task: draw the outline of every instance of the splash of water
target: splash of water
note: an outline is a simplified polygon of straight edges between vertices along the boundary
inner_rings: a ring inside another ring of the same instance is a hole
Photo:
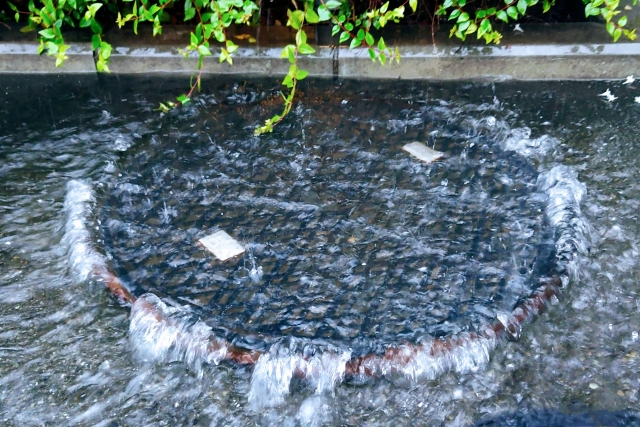
[[[64,227],[65,231],[62,241],[67,247],[69,262],[74,280],[79,283],[85,281],[90,278],[97,267],[107,267],[106,257],[96,250],[92,242],[92,235],[90,228],[93,224],[90,218],[93,213],[92,209],[95,199],[91,186],[83,181],[73,180],[68,183],[64,204],[65,222]]]
[[[575,172],[567,166],[561,165],[555,167],[539,176],[538,185],[548,196],[548,201],[545,213],[556,234],[557,263],[561,274],[568,274],[573,278],[578,278],[577,256],[588,254],[591,232],[590,227],[581,212],[580,204],[586,193],[586,187],[578,180]]]
[[[164,363],[174,361],[182,361],[194,368],[201,376],[203,363],[218,365],[225,357],[227,350],[227,343],[215,337],[210,327],[200,320],[194,322],[193,318],[184,310],[178,307],[170,307],[153,294],[147,293],[138,298],[132,307],[130,320],[129,337],[135,352],[141,360]]]
[[[291,380],[296,376],[305,378],[314,390],[317,395],[332,390],[337,384],[341,383],[345,375],[346,365],[352,355],[349,351],[337,352],[332,351],[322,352],[309,357],[305,357],[294,350],[282,349],[275,345],[270,352],[261,356],[254,368],[249,395],[249,402],[256,407],[269,407],[281,404],[289,393]]]

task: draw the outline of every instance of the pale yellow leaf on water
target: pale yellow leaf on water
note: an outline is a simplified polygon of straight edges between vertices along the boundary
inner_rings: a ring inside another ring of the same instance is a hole
[[[235,35],[234,38],[241,40],[249,39],[254,38],[251,35],[247,34],[237,34],[239,35]]]
[[[418,159],[426,163],[431,163],[444,157],[444,153],[434,150],[426,146],[425,144],[416,141],[405,145],[402,149]]]
[[[234,257],[243,253],[245,249],[238,242],[225,232],[221,230],[219,230],[214,233],[199,240],[199,243],[214,254],[219,260],[224,261]]]
[[[257,40],[253,37],[250,37],[248,40],[249,43],[256,43]]]

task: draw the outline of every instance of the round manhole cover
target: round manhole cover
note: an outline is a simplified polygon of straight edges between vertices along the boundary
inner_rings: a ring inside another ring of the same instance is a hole
[[[118,275],[137,296],[150,291],[169,303],[188,306],[217,333],[238,346],[261,351],[284,337],[296,337],[304,341],[349,349],[357,355],[383,351],[388,345],[468,331],[494,320],[497,313],[508,312],[537,286],[539,277],[550,272],[555,245],[544,219],[546,196],[537,193],[537,170],[523,158],[483,138],[439,138],[434,147],[446,156],[433,164],[423,164],[396,145],[380,140],[355,143],[342,140],[333,132],[325,132],[312,142],[295,140],[231,139],[217,142],[207,138],[156,139],[132,149],[121,159],[117,176],[106,186],[101,221],[104,244]],[[222,263],[197,243],[199,239],[218,230],[223,230],[244,246],[245,254]]]

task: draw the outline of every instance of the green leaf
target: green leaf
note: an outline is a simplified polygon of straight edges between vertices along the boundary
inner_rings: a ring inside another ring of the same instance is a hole
[[[384,53],[380,53],[378,57],[379,60],[382,65],[385,65],[387,58],[387,57]]]
[[[353,38],[350,45],[350,49],[352,49],[356,47],[360,46],[361,42],[362,41],[356,38]]]
[[[456,22],[459,24],[463,22],[469,21],[469,17],[468,13],[464,12],[462,13],[461,13]]]
[[[289,19],[287,22],[287,26],[290,26],[296,30],[299,30],[302,26],[302,25],[304,18],[304,12],[303,12],[299,10],[294,11],[288,10],[287,13],[289,17]]]
[[[526,11],[528,5],[526,0],[519,0],[517,4],[517,9],[521,15],[524,15]]]
[[[296,74],[296,79],[298,80],[302,80],[308,76],[309,74],[310,73],[306,70],[299,69]]]
[[[451,13],[448,19],[449,20],[455,19],[459,17],[461,12],[461,10],[459,9],[454,9]]]
[[[195,45],[194,46],[198,45],[198,40],[196,34],[192,32],[191,34],[190,32],[190,41],[191,45]]]
[[[386,45],[383,38],[381,37],[378,42],[378,48],[381,52],[382,51],[386,50]]]
[[[493,7],[490,8],[486,10],[486,15],[488,16],[492,16],[496,14],[496,9]]]
[[[193,18],[195,18],[194,17],[196,13],[196,9],[195,8],[191,8],[187,10],[186,9],[184,17],[184,21],[187,21]]]
[[[100,24],[94,19],[92,19],[91,22],[90,26],[92,30],[95,34],[102,34],[102,28]]]
[[[325,6],[330,10],[336,9],[341,7],[341,2],[337,0],[329,0],[325,2]]]
[[[314,24],[320,22],[320,18],[316,12],[312,9],[307,9],[306,14],[305,12],[306,19],[310,24]]]
[[[299,45],[305,44],[307,41],[307,37],[305,32],[301,30],[297,30],[299,31],[296,34],[295,41],[296,39],[296,44]]]
[[[497,12],[496,17],[501,20],[505,22],[508,22],[508,17],[506,13],[502,10],[501,10]]]
[[[445,0],[444,5],[443,3],[443,8],[447,9],[453,6],[453,0]]]
[[[466,4],[466,0],[458,0],[458,6],[460,7],[464,7]]]
[[[15,11],[13,12],[18,12],[18,10],[16,6],[12,3],[8,1],[7,2],[7,3],[11,10]]]
[[[628,17],[624,16],[619,19],[618,24],[620,27],[624,27],[627,23],[627,18]]]
[[[38,32],[43,38],[48,39],[53,39],[55,36],[53,29],[49,28],[49,29],[42,30]]]
[[[593,6],[593,3],[588,3],[585,7],[585,17],[594,16],[595,16],[599,15],[600,11],[599,8]]]
[[[490,21],[487,19],[483,19],[480,24],[480,28],[485,32],[489,32],[493,29],[492,28]]]
[[[226,40],[226,48],[229,53],[230,54],[231,54],[236,51],[239,47],[239,46],[235,44],[232,40]]]
[[[220,63],[224,62],[224,61],[229,59],[228,53],[227,53],[226,49],[222,48],[220,53],[219,56],[219,61]]]
[[[320,5],[318,8],[318,12],[319,20],[321,22],[330,20],[331,16],[331,14],[329,10],[324,5]]]
[[[370,57],[373,63],[374,62],[375,64],[376,56],[375,51],[371,48],[368,48],[367,50]]]
[[[607,22],[606,25],[606,29],[608,33],[612,36],[614,35],[615,27],[615,25],[611,22]]]
[[[417,4],[418,4],[417,0],[411,0],[409,1],[409,5],[414,13],[417,9]]]
[[[178,102],[179,102],[184,105],[190,101],[190,98],[187,97],[186,94],[182,94],[176,98]]]
[[[95,16],[97,12],[103,5],[100,3],[94,3],[88,6],[89,13],[90,12],[92,17],[96,17]]]
[[[458,29],[457,32],[459,33],[461,33],[465,32],[470,25],[470,21],[464,21],[458,25]]]
[[[100,46],[101,40],[99,35],[95,34],[92,37],[92,48],[93,50],[97,50]]]
[[[198,51],[200,55],[207,56],[211,56],[211,52],[210,51],[206,46],[202,45],[198,46]]]
[[[510,6],[507,10],[506,12],[509,16],[510,17],[515,20],[518,18],[518,12],[516,8],[512,6]]]
[[[365,33],[363,29],[361,29],[363,28],[359,29],[356,36],[359,41],[360,41],[364,40],[365,36]]]
[[[365,40],[368,45],[371,46],[375,44],[375,40],[373,36],[368,32],[367,32],[365,36]]]
[[[349,22],[349,23],[344,24],[344,27],[346,31],[352,31],[354,29],[354,25],[353,24]]]
[[[309,45],[305,43],[303,44],[301,44],[298,48],[300,53],[303,54],[310,54],[315,53],[315,49],[314,49]]]
[[[332,28],[332,36],[334,36],[340,32],[340,26],[336,24]]]
[[[619,38],[622,34],[622,29],[618,28],[616,28],[613,34],[614,43],[615,42],[617,42]]]
[[[346,41],[350,38],[350,36],[347,32],[343,31],[340,36],[339,42],[342,43]]]
[[[293,86],[293,77],[290,75],[286,75],[283,80],[282,83],[282,85],[284,85],[289,88],[292,88]]]
[[[476,13],[476,18],[478,19],[482,19],[486,17],[486,10],[477,10]]]

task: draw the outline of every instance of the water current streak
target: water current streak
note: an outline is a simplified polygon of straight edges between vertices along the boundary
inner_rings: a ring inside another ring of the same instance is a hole
[[[115,298],[123,304],[131,306],[130,335],[135,348],[142,357],[161,361],[180,360],[199,368],[203,363],[216,364],[225,359],[242,365],[255,365],[250,400],[258,400],[257,394],[267,392],[270,401],[265,404],[277,404],[288,391],[292,377],[300,377],[309,380],[318,392],[332,388],[347,376],[374,377],[397,374],[413,379],[432,379],[448,371],[465,372],[477,370],[488,362],[490,353],[502,339],[519,337],[523,324],[540,315],[555,298],[563,284],[576,272],[575,261],[576,255],[587,251],[588,226],[580,212],[580,202],[586,191],[571,169],[561,166],[539,176],[538,186],[548,197],[546,215],[556,234],[556,260],[558,276],[549,277],[543,280],[534,292],[524,299],[509,313],[500,314],[494,322],[478,328],[477,332],[464,333],[414,344],[400,345],[388,348],[383,354],[369,354],[362,357],[352,357],[349,352],[341,352],[335,349],[310,355],[294,351],[279,352],[274,346],[267,354],[238,348],[224,339],[215,336],[209,327],[179,307],[170,307],[156,296],[148,293],[135,298],[108,267],[107,258],[98,252],[92,243],[89,224],[95,199],[90,186],[84,182],[72,181],[68,184],[65,205],[66,220],[64,240],[69,248],[69,261],[76,280],[82,281],[93,277],[104,281]]]

